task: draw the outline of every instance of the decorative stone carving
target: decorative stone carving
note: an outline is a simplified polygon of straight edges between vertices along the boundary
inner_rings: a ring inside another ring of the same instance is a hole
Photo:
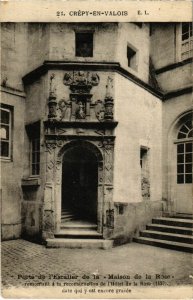
[[[147,199],[147,201],[150,197],[150,183],[148,178],[142,177],[141,182],[141,188],[142,196],[144,200]]]
[[[114,227],[114,209],[108,209],[110,210],[106,210],[106,226],[109,228],[113,229]]]
[[[55,95],[56,89],[54,83],[55,74],[52,74],[50,77],[50,86],[48,102],[49,113],[48,114],[48,119],[53,120],[57,118],[57,108],[56,93]]]
[[[95,103],[95,113],[96,117],[99,121],[103,121],[104,120],[104,116],[105,110],[104,104],[101,100],[97,100]]]
[[[63,146],[64,142],[63,140],[56,140],[56,146],[60,148],[61,147]]]
[[[111,184],[113,181],[113,141],[109,140],[107,140],[103,142],[104,149],[105,163],[105,181],[107,184]]]
[[[105,134],[105,130],[101,129],[102,130],[98,130],[94,131],[95,133],[101,136],[104,136]]]
[[[107,121],[112,121],[113,119],[113,109],[114,105],[113,94],[113,79],[109,77],[108,77],[107,81],[106,90],[106,94],[104,102],[105,111],[104,112],[104,119]]]
[[[66,133],[67,130],[63,128],[58,128],[58,134],[60,135],[64,135],[62,134]]]
[[[59,100],[58,105],[58,109],[60,112],[59,120],[61,120],[65,119],[67,110],[70,105],[70,101],[63,98],[64,99]]]
[[[85,104],[84,106],[83,102],[79,101],[78,104],[78,106],[76,110],[76,119],[85,119],[86,115],[85,108]]]
[[[64,76],[63,81],[64,85],[71,86],[97,86],[99,83],[99,76],[95,73],[80,71],[72,71],[74,72],[69,72],[64,74]]]
[[[57,147],[56,143],[52,143],[46,142],[46,146],[47,152],[51,153],[49,154],[53,153],[54,149]]]
[[[47,168],[51,170],[51,168],[52,170],[54,166],[54,162],[52,160],[47,164]]]
[[[51,210],[44,210],[43,223],[43,227],[44,231],[54,231],[54,220],[53,211]]]

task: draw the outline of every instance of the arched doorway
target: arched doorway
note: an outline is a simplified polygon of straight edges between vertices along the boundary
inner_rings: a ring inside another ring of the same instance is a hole
[[[63,219],[62,222],[75,220],[88,221],[93,223],[97,223],[97,206],[98,184],[98,163],[96,155],[89,149],[83,145],[71,145],[71,147],[67,148],[64,153],[63,157],[62,168],[62,198],[61,205],[62,215]]]

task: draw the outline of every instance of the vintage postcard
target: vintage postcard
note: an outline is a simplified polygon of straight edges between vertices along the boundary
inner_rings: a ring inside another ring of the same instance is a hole
[[[0,1],[1,39],[1,127],[0,131],[1,141],[1,295],[5,298],[119,299],[191,299],[193,295],[192,283],[193,277],[193,197],[192,193],[193,153],[193,122],[192,118],[193,98],[192,88],[193,78],[192,68],[193,46],[192,21],[192,1],[129,1],[125,0],[99,1]]]

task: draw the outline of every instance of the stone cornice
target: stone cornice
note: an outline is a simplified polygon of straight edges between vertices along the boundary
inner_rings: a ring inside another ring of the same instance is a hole
[[[52,121],[54,122],[48,121],[44,121],[45,126],[47,127],[54,128],[52,127],[67,128],[72,128],[70,127],[77,128],[83,128],[88,129],[86,128],[93,129],[114,129],[118,124],[118,122],[116,121],[105,121],[101,122],[87,121],[82,122],[78,121]]]
[[[155,96],[162,100],[166,100],[171,98],[180,96],[183,94],[192,93],[192,86],[187,87],[180,89],[164,93],[156,90],[147,83],[146,83],[125,69],[121,67],[119,63],[115,62],[75,62],[69,61],[71,62],[63,61],[45,61],[41,66],[29,73],[24,76],[23,79],[24,84],[29,84],[37,80],[41,76],[45,74],[50,70],[79,70],[110,71],[115,72],[123,76],[134,83],[143,88]],[[183,65],[193,60],[191,59],[178,63],[178,65]],[[159,70],[156,71],[159,73]]]
[[[193,60],[192,58],[189,58],[183,61],[178,62],[171,64],[168,65],[161,68],[155,70],[155,74],[158,75],[171,70],[181,67],[192,62]]]
[[[9,87],[0,86],[0,91],[4,93],[6,93],[17,96],[24,98],[26,98],[26,94],[22,91]]]
[[[185,94],[192,93],[193,89],[193,87],[192,86],[188,86],[186,87],[172,91],[168,92],[165,94],[164,94],[163,98],[164,102],[166,100],[168,100],[172,98],[178,97]]]
[[[147,83],[137,77],[125,69],[121,67],[119,63],[115,62],[76,62],[70,61],[72,62],[62,61],[45,61],[42,65],[31,72],[27,74],[23,77],[23,81],[25,85],[29,84],[33,82],[39,78],[41,76],[47,73],[48,70],[54,70],[52,69],[63,70],[80,70],[109,71],[116,72],[125,77],[139,86],[143,88],[152,94],[161,99],[162,99],[162,93],[158,91],[152,87]]]

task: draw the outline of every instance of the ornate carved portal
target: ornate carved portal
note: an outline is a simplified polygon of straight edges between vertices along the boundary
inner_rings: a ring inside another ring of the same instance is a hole
[[[44,195],[43,218],[43,223],[42,227],[44,239],[48,238],[54,238],[54,234],[60,231],[61,220],[62,196],[68,188],[63,189],[62,185],[63,163],[67,153],[76,148],[76,153],[79,153],[76,157],[76,162],[79,166],[78,156],[81,162],[86,152],[89,158],[92,166],[92,157],[96,164],[96,171],[97,175],[96,186],[96,199],[92,206],[96,208],[98,232],[102,233],[104,238],[110,238],[113,232],[114,226],[113,182],[113,178],[114,134],[114,129],[118,123],[114,121],[113,108],[114,104],[113,93],[113,81],[109,76],[107,79],[106,93],[103,100],[98,100],[94,103],[92,100],[91,90],[93,86],[98,86],[100,81],[98,74],[86,71],[71,71],[64,73],[63,80],[63,84],[69,87],[69,93],[61,100],[57,101],[55,82],[55,73],[50,76],[50,86],[48,102],[48,120],[44,122],[45,126],[46,156],[46,173]],[[83,151],[81,156],[79,152],[80,149],[86,149]],[[71,172],[70,165],[66,172]],[[79,172],[78,168],[74,168],[75,172]],[[84,197],[87,193],[82,192]]]
[[[71,149],[80,147],[91,153],[95,156],[97,163],[97,172],[98,174],[96,207],[97,205],[97,231],[103,234],[105,238],[110,236],[114,227],[113,200],[113,152],[114,150],[113,139],[109,139],[104,141],[90,141],[85,139],[77,140],[61,139],[59,140],[50,140],[46,143],[47,155],[47,164],[46,181],[44,197],[43,230],[43,234],[44,238],[53,238],[55,233],[59,232],[61,223],[62,192],[62,173],[63,161],[65,153]]]

